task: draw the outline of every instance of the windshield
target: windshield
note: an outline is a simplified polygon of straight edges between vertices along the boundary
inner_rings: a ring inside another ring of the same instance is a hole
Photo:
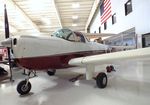
[[[68,40],[68,39],[73,33],[71,30],[67,29],[60,29],[58,30],[51,35],[57,37],[62,38]]]

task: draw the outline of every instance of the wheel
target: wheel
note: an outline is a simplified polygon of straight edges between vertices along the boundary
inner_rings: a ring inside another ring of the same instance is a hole
[[[48,69],[47,72],[48,75],[51,76],[55,75],[56,71],[55,69]]]
[[[105,88],[107,85],[107,75],[104,73],[102,72],[98,74],[96,78],[96,83],[99,89],[100,88]]]
[[[20,82],[17,86],[17,92],[22,95],[28,94],[30,92],[31,88],[31,83],[29,81],[26,87],[26,82],[28,81],[24,80]]]

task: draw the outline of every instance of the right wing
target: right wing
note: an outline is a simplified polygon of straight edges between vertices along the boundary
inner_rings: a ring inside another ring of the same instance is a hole
[[[125,51],[115,52],[111,53],[101,54],[90,56],[83,57],[71,59],[69,62],[70,65],[80,66],[84,66],[92,64],[92,65],[103,64],[111,64],[115,62],[115,61],[119,61],[124,62],[124,60],[136,59],[137,60],[150,60],[150,47],[146,48],[143,48],[131,50]]]

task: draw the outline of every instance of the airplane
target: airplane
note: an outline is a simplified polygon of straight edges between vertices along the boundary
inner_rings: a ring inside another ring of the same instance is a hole
[[[72,31],[72,30],[66,28],[60,29],[53,33],[52,36],[31,36],[27,35],[19,36],[9,37],[9,26],[8,22],[6,6],[5,7],[5,36],[7,36],[5,40],[1,41],[1,43],[3,46],[8,48],[8,53],[9,63],[11,63],[11,58],[9,53],[11,48],[14,56],[14,60],[20,67],[28,69],[29,71],[28,75],[26,79],[18,83],[17,88],[17,92],[22,95],[27,94],[29,93],[31,89],[30,76],[33,70],[42,71],[46,71],[50,75],[54,75],[56,71],[56,69],[58,70],[64,68],[74,67],[78,66],[82,66],[86,67],[86,80],[90,80],[93,79],[93,74],[95,69],[95,65],[102,64],[113,64],[113,61],[117,60],[126,59],[143,58],[141,57],[146,58],[150,57],[150,48],[137,49],[133,50],[125,51],[110,53],[106,53],[110,50],[110,46],[89,41],[81,32]],[[105,88],[107,85],[107,73],[103,72],[101,72],[94,78],[96,81],[96,85],[97,83],[98,88]],[[114,70],[114,66],[110,65],[108,66],[107,67],[107,71],[110,72]],[[11,70],[11,65],[10,68]]]
[[[79,32],[75,32],[69,29],[59,29],[50,36],[16,36],[5,40],[1,42],[2,45],[6,47],[10,47],[12,49],[14,57],[14,61],[20,66],[29,70],[47,70],[47,73],[50,75],[54,75],[57,68],[57,70],[64,68],[73,67],[73,65],[69,65],[69,61],[74,58],[87,56],[92,55],[105,53],[109,48],[109,46],[101,44],[94,42],[89,41],[83,34]],[[17,89],[19,93],[23,94],[26,93],[25,90],[21,90],[22,88],[23,87],[19,85],[23,85],[27,79],[19,84]],[[80,39],[81,36],[81,41]]]

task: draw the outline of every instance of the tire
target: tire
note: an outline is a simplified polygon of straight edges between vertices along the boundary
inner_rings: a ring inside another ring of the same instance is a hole
[[[55,75],[56,71],[55,69],[48,69],[47,72],[48,75],[51,76]]]
[[[107,75],[106,74],[102,72],[103,73],[99,73],[96,78],[96,83],[99,89],[100,88],[105,88],[107,85]]]
[[[26,82],[26,80],[24,80],[20,82],[17,86],[17,91],[20,95],[24,95],[29,93],[31,89],[31,83],[29,81],[28,83],[26,87],[25,88]]]

